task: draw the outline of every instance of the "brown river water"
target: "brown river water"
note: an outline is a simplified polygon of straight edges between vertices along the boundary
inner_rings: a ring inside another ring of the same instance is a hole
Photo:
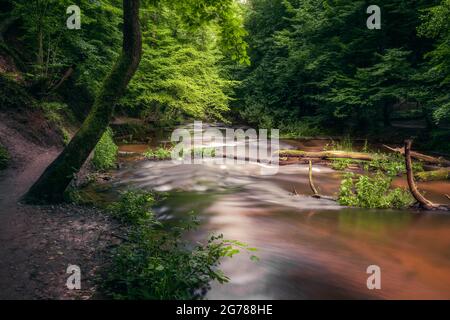
[[[121,189],[128,187],[167,192],[168,196],[155,211],[162,220],[173,220],[186,219],[190,211],[195,211],[201,221],[201,227],[188,236],[193,240],[203,241],[210,233],[223,234],[226,239],[236,239],[258,249],[256,253],[260,260],[255,262],[249,259],[250,255],[244,252],[230,259],[224,259],[221,268],[231,280],[226,284],[213,283],[206,299],[435,299],[450,299],[450,215],[442,212],[425,213],[412,210],[372,210],[341,207],[331,200],[312,199],[308,183],[308,169],[306,165],[297,164],[282,166],[276,175],[261,176],[258,163],[220,166],[207,162],[195,165],[175,164],[170,161],[139,160],[125,163],[117,174],[115,187]],[[314,182],[322,194],[334,195],[338,190],[342,174],[324,166],[314,166]],[[444,194],[450,194],[450,182],[430,182],[418,185],[430,199],[443,203],[447,200]],[[368,290],[366,283],[369,274],[365,272],[369,265],[378,265],[381,269],[381,290]],[[281,142],[282,148],[293,147],[311,151],[322,148],[323,141]],[[121,146],[121,151],[142,152],[148,149],[146,145]],[[404,178],[399,178],[393,183],[397,186],[405,186]],[[294,187],[298,195],[292,193]]]

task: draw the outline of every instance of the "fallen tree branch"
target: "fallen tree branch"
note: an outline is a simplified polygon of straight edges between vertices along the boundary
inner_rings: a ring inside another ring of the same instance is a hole
[[[450,161],[445,159],[441,157],[438,158],[430,156],[420,153],[412,151],[410,151],[410,156],[415,159],[418,160],[428,163],[435,164],[443,166],[450,166]],[[382,146],[393,152],[396,152],[405,155],[405,148],[395,148],[385,145]]]
[[[313,192],[313,196],[314,198],[331,200],[334,201],[336,201],[336,199],[332,197],[321,195],[318,192],[315,186],[313,181],[312,168],[312,162],[310,159],[309,164],[309,183],[310,187]]]
[[[359,152],[335,151],[327,151],[309,152],[298,150],[278,150],[279,157],[292,158],[314,158],[325,159],[342,158],[358,160],[363,160],[370,161],[376,159],[378,157],[367,153]]]
[[[431,181],[446,180],[450,179],[450,168],[442,168],[442,169],[430,171],[426,171],[420,172],[415,174],[415,177],[420,181]]]
[[[411,154],[411,150],[412,140],[406,140],[404,149],[405,161],[407,176],[407,180],[410,191],[412,195],[420,205],[423,208],[427,210],[449,210],[450,207],[443,205],[435,204],[424,197],[419,191],[414,180],[414,176],[412,167]]]

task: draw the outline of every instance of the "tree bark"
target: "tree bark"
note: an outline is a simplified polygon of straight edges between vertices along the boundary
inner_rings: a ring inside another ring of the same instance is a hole
[[[449,180],[450,178],[450,168],[444,168],[437,170],[420,172],[415,174],[415,177],[420,181],[430,181]]]
[[[139,17],[140,0],[123,0],[123,45],[121,55],[109,74],[104,81],[101,89],[94,102],[90,112],[79,130],[69,144],[57,158],[45,171],[24,197],[25,201],[31,203],[58,203],[64,201],[64,192],[70,183],[73,177],[80,169],[96,145],[109,124],[112,117],[115,105],[123,94],[129,82],[136,71],[140,62],[142,53],[142,40]]]
[[[404,149],[405,151],[405,160],[407,176],[407,180],[410,191],[413,196],[417,201],[423,209],[430,210],[449,210],[450,207],[443,205],[435,204],[424,197],[418,190],[414,180],[414,176],[412,167],[411,154],[411,150],[412,140],[406,140]]]

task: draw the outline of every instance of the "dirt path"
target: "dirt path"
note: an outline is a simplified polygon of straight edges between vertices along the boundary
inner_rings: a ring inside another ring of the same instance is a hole
[[[93,209],[69,205],[59,206],[28,206],[17,203],[20,198],[59,152],[58,148],[48,148],[39,146],[27,140],[16,130],[14,124],[7,123],[0,116],[0,142],[7,147],[12,157],[11,166],[0,174],[0,299],[72,299],[76,298],[87,299],[92,298],[96,291],[94,275],[99,266],[106,261],[106,257],[113,245],[117,243],[117,239],[111,237],[111,230],[117,226],[106,216]],[[69,276],[65,271],[70,264],[78,265],[81,269],[82,290],[68,290],[65,284]]]

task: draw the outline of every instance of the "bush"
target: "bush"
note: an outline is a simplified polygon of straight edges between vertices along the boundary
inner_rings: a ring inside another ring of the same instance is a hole
[[[114,168],[116,165],[117,160],[118,148],[116,144],[114,143],[112,129],[108,128],[103,135],[95,148],[94,152],[94,156],[92,160],[93,164],[97,170],[106,170]]]
[[[199,223],[195,219],[184,224],[166,230],[163,225],[156,220],[150,208],[154,201],[154,195],[130,191],[123,195],[120,201],[113,206],[114,215],[132,224],[129,236],[114,252],[111,265],[105,274],[102,284],[102,288],[106,295],[115,299],[163,299],[167,300],[196,299],[202,298],[209,287],[209,283],[214,280],[224,283],[229,280],[218,267],[222,257],[231,257],[239,252],[241,248],[251,251],[256,250],[236,241],[224,240],[222,235],[218,236],[211,236],[204,244],[198,243],[193,249],[191,244],[184,240],[184,233],[196,227]],[[255,255],[250,258],[256,260]]]
[[[381,171],[385,173],[389,176],[396,176],[401,175],[406,173],[406,169],[404,157],[400,155],[396,156],[379,155],[377,158],[365,164],[364,167],[365,170],[377,171]],[[424,170],[421,162],[413,161],[413,172],[421,172]]]
[[[138,224],[150,221],[154,221],[153,213],[152,213],[151,209],[155,202],[154,196],[150,193],[130,191],[126,191],[121,197],[120,201],[116,202],[109,206],[109,209],[114,217],[125,223],[132,224]]]
[[[403,208],[412,205],[414,201],[410,193],[406,190],[398,188],[392,190],[390,186],[393,178],[387,176],[380,172],[378,172],[373,177],[362,175],[358,176],[355,184],[355,175],[351,173],[346,175],[341,184],[338,200],[341,205],[369,208]]]
[[[6,148],[1,145],[0,146],[0,170],[6,169],[8,165],[10,159],[9,154]]]

